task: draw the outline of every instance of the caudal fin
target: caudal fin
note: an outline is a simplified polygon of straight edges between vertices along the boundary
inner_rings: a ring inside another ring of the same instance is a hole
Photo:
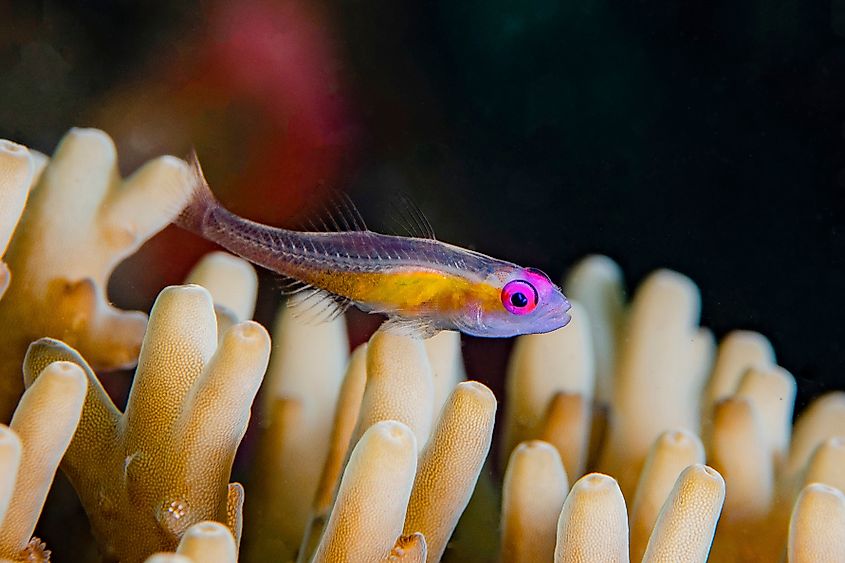
[[[187,203],[182,211],[173,221],[176,225],[199,234],[203,234],[203,227],[206,218],[211,211],[219,206],[204,176],[195,151],[193,149],[186,159],[191,168],[191,192]]]

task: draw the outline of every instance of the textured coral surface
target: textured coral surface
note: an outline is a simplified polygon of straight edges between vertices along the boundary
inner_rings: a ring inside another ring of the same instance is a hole
[[[185,163],[170,157],[156,159],[123,181],[117,173],[112,142],[99,130],[73,130],[49,160],[13,143],[0,140],[0,250],[8,249],[0,266],[0,406],[11,424],[0,429],[0,560],[45,562],[52,555],[34,534],[58,466],[81,501],[102,560],[226,563],[237,561],[364,562],[708,561],[845,561],[845,392],[816,398],[792,425],[796,386],[793,376],[777,364],[773,347],[763,335],[745,331],[730,333],[719,343],[699,324],[700,292],[691,279],[667,269],[652,273],[626,302],[622,271],[607,257],[591,256],[574,267],[564,285],[574,304],[572,325],[554,333],[519,337],[507,367],[506,396],[497,398],[484,383],[466,378],[459,335],[445,332],[425,342],[380,331],[350,353],[345,320],[313,325],[294,307],[281,308],[271,333],[252,320],[259,281],[251,265],[225,253],[210,253],[192,271],[186,285],[163,288],[148,317],[111,306],[104,291],[114,265],[170,221],[184,199]],[[101,384],[101,371],[138,363],[125,410],[118,409]],[[240,453],[246,486],[231,481],[235,457],[255,408],[255,439]],[[489,461],[500,399],[503,405],[499,469]],[[74,561],[77,554],[55,551],[53,561]]]
[[[20,376],[20,365],[29,343],[40,337],[60,338],[80,351],[95,369],[113,369],[131,366],[136,362],[146,323],[146,315],[140,312],[124,312],[111,307],[106,296],[106,284],[115,266],[171,221],[186,199],[186,164],[180,159],[161,157],[150,162],[124,180],[119,176],[115,148],[110,138],[101,131],[75,128],[66,135],[43,170],[31,159],[17,165],[17,173],[8,172],[9,142],[3,145],[2,194],[10,200],[0,216],[0,252],[7,246],[2,236],[18,223],[4,257],[12,278],[4,299],[0,299],[0,325],[5,329],[0,343],[0,420],[8,420],[23,388]],[[15,215],[30,190],[26,207],[18,222]]]

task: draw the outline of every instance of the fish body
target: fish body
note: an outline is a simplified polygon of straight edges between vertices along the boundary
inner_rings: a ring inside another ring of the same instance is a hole
[[[441,330],[458,330],[471,335],[485,337],[504,337],[530,333],[548,332],[564,326],[569,320],[570,305],[559,289],[539,270],[519,266],[430,238],[408,237],[380,234],[365,229],[336,232],[303,232],[266,226],[235,215],[216,202],[194,158],[191,200],[176,220],[177,224],[254,263],[276,272],[289,281],[289,290],[339,313],[352,304],[365,311],[389,316],[384,329],[420,337],[428,337]]]

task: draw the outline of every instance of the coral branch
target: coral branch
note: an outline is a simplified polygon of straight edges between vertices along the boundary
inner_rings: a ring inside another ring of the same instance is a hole
[[[427,446],[420,456],[419,468],[408,507],[408,513],[404,529],[405,535],[420,531],[425,536],[428,550],[427,561],[439,561],[461,514],[466,507],[490,448],[496,409],[496,400],[492,392],[482,384],[474,381],[459,383],[444,407],[436,427]]]
[[[205,521],[192,525],[184,534],[177,548],[176,553],[189,557],[197,563],[237,563],[237,549],[235,540],[229,528],[222,524],[212,521]]]
[[[599,466],[604,471],[615,476],[626,496],[632,496],[638,475],[650,446],[663,431],[674,429],[682,429],[697,433],[699,429],[699,396],[709,369],[714,345],[712,335],[698,326],[700,303],[699,291],[693,282],[680,274],[663,270],[650,275],[637,290],[626,327],[626,336],[620,351],[608,438]]]
[[[22,447],[21,442],[16,433],[8,427],[4,425],[0,425],[0,523],[4,519],[13,496],[22,454]]]
[[[773,349],[769,341],[763,336],[755,332],[747,331],[732,331],[719,344],[718,353],[712,373],[705,391],[704,403],[702,407],[703,420],[708,424],[712,416],[712,410],[719,401],[733,395],[736,391],[744,374],[748,369],[756,366],[762,368],[775,365],[775,357]]]
[[[367,344],[361,344],[352,354],[341,388],[333,424],[328,455],[322,471],[313,503],[312,511],[300,548],[298,561],[307,561],[314,550],[322,532],[330,510],[345,463],[348,458],[352,435],[356,427],[366,382],[366,366]]]
[[[592,408],[589,399],[580,394],[572,394],[560,392],[554,395],[547,409],[537,437],[555,446],[560,454],[568,475],[579,477],[584,473],[588,455]]]
[[[815,451],[804,474],[804,484],[807,485],[816,482],[825,484],[845,492],[845,436],[838,436],[825,441]]]
[[[107,281],[116,265],[139,248],[141,244],[169,223],[187,199],[189,186],[187,165],[179,159],[164,157],[151,161],[124,181],[119,178],[114,145],[105,133],[89,129],[74,129],[65,136],[31,193],[25,210],[9,246],[6,259],[13,278],[4,299],[0,300],[0,324],[10,328],[0,342],[0,420],[8,419],[21,392],[20,365],[29,343],[38,338],[47,336],[62,339],[81,351],[96,369],[128,368],[136,362],[146,322],[146,314],[120,311],[109,304],[106,294]]]
[[[199,285],[208,290],[212,297],[217,315],[218,333],[221,334],[233,324],[252,318],[254,312],[258,282],[255,270],[249,262],[224,252],[212,252],[203,257],[195,266],[186,279],[186,283]]]
[[[569,489],[567,476],[557,450],[550,444],[540,441],[529,441],[521,444],[513,451],[504,477],[501,522],[502,545],[501,550],[501,562],[508,563],[551,561],[554,557],[557,528],[556,523]]]
[[[841,562],[845,559],[845,495],[842,491],[826,485],[816,483],[806,486],[799,496],[792,513],[789,529],[787,557],[789,563]]]
[[[556,546],[554,559],[555,563],[578,563],[592,561],[601,561],[619,563],[628,563],[628,524],[625,503],[622,493],[616,481],[607,475],[592,473],[581,478],[573,486],[564,504],[558,521]]]
[[[760,415],[767,445],[774,458],[775,467],[779,469],[784,461],[791,437],[793,410],[796,393],[796,383],[794,377],[787,371],[777,366],[750,368],[742,377],[735,396],[750,400]]]
[[[390,556],[396,539],[401,533],[416,469],[417,445],[413,432],[404,424],[394,421],[380,421],[371,426],[354,448],[343,475],[335,504],[314,558],[314,563],[330,562],[335,563],[384,560]]]
[[[585,258],[573,267],[565,282],[566,294],[572,299],[578,302],[591,320],[589,327],[595,361],[596,399],[605,405],[611,401],[614,384],[615,365],[617,353],[617,344],[625,314],[624,303],[623,277],[621,270],[617,264],[607,257],[595,255]]]
[[[466,379],[466,375],[461,352],[461,340],[460,333],[452,331],[441,331],[436,335],[424,341],[424,345],[429,358],[432,370],[434,390],[433,413],[435,417],[439,416],[441,410],[457,384]]]
[[[640,476],[631,510],[630,522],[631,530],[631,561],[640,561],[645,551],[659,514],[677,481],[679,476],[688,466],[704,463],[704,449],[699,438],[695,435],[685,431],[670,431],[662,434],[651,448]]]
[[[363,396],[357,428],[353,438],[353,443],[371,425],[381,420],[398,420],[409,426],[417,439],[418,448],[422,449],[428,441],[432,426],[434,391],[431,367],[421,340],[379,331],[370,339],[367,355],[367,382]],[[430,537],[426,534],[430,553],[431,549]]]
[[[4,255],[22,213],[35,173],[35,165],[26,147],[17,144],[6,140],[0,140],[0,258]],[[0,287],[0,296],[2,296],[2,287]]]
[[[517,339],[508,367],[507,383],[508,401],[505,414],[505,446],[501,453],[505,460],[517,443],[540,437],[545,414],[555,394],[561,392],[582,397],[586,405],[592,402],[595,372],[593,353],[590,338],[590,322],[585,310],[579,308],[579,304],[573,302],[573,310],[578,311],[565,329],[543,334],[522,336]],[[584,466],[578,462],[578,467],[567,466],[567,472],[579,476]],[[589,427],[584,426],[583,437],[579,442],[585,442]],[[561,456],[567,458],[566,452],[560,451]],[[589,412],[585,413],[589,421]]]
[[[275,322],[272,354],[262,398],[262,412],[258,467],[263,473],[256,479],[247,504],[248,517],[257,523],[253,530],[274,530],[273,534],[262,534],[258,537],[249,536],[249,558],[291,560],[297,551],[309,518],[320,475],[328,453],[333,417],[349,354],[344,317],[325,323],[308,322],[297,316],[302,310],[288,306],[280,310]],[[284,475],[284,483],[279,480],[278,475]],[[283,417],[284,423],[276,418]]]
[[[787,481],[794,480],[806,466],[812,454],[818,446],[826,440],[842,433],[842,428],[845,428],[845,392],[832,392],[815,399],[798,418],[795,425],[784,478]]]
[[[716,527],[725,497],[725,483],[719,473],[706,465],[696,464],[689,467],[680,474],[658,518],[643,558],[643,563],[672,563],[682,561],[686,563],[706,563]]]
[[[11,559],[19,559],[28,546],[60,461],[68,446],[79,422],[86,390],[85,375],[78,366],[67,362],[56,362],[48,364],[40,373],[39,377],[23,395],[9,427],[20,439],[20,470],[14,469],[17,473],[14,490],[0,529],[0,556]],[[7,464],[15,457],[14,447],[9,440]]]
[[[154,305],[126,413],[121,415],[108,398],[93,373],[77,351],[56,340],[44,339],[31,345],[24,364],[25,379],[30,382],[44,365],[56,360],[69,360],[80,366],[88,376],[89,389],[78,432],[71,443],[62,466],[80,496],[103,554],[124,561],[140,561],[153,552],[174,548],[189,525],[205,520],[232,521],[231,489],[227,485],[234,453],[246,428],[250,406],[266,367],[270,348],[268,333],[259,325],[248,320],[229,329],[217,348],[216,322],[209,293],[198,285],[166,288]]]
[[[752,402],[746,398],[732,397],[717,404],[714,412],[713,433],[709,454],[709,464],[723,476],[729,492],[725,501],[724,514],[716,535],[713,552],[714,560],[772,560],[775,554],[762,555],[763,550],[777,548],[773,541],[764,546],[754,540],[767,531],[766,525],[774,500],[774,473],[772,452],[767,441],[762,418]]]

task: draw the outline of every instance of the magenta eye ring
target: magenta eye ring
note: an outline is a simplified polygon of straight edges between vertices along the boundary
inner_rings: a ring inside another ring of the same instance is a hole
[[[524,280],[513,280],[504,286],[501,293],[501,301],[506,310],[515,315],[523,315],[529,313],[535,309],[539,301],[539,295],[535,287],[530,283]]]

